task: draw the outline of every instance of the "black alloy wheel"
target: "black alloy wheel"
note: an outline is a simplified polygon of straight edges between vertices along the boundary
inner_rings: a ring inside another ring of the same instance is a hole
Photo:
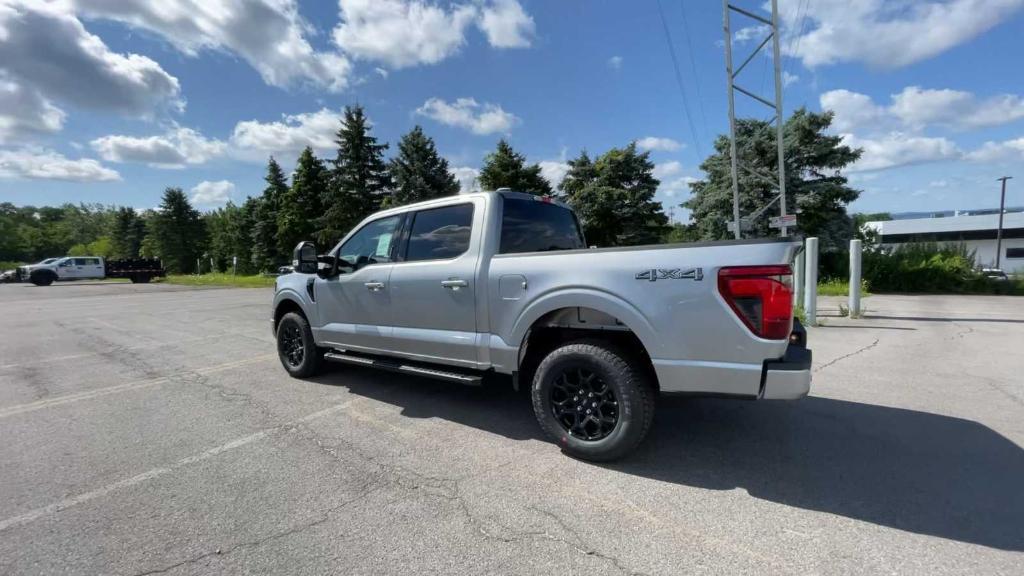
[[[619,410],[618,401],[613,389],[596,373],[586,368],[578,367],[567,367],[560,375],[556,376],[550,388],[550,404],[552,412],[559,424],[571,435],[586,441],[595,441],[607,437],[614,429],[618,422]]]

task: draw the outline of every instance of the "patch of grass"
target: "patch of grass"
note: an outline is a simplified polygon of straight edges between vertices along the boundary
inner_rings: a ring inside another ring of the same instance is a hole
[[[7,270],[14,269],[24,264],[20,262],[10,261],[0,261],[0,273]]]
[[[826,296],[847,296],[849,293],[849,284],[848,280],[836,279],[830,279],[818,283],[818,294]],[[861,279],[861,296],[871,296],[866,280]]]
[[[172,274],[163,279],[157,280],[165,283],[196,286],[255,287],[274,287],[276,277],[259,275],[233,275],[225,273],[208,273],[200,275],[182,275]]]

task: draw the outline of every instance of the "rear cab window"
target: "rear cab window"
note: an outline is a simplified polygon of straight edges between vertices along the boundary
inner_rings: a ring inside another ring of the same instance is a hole
[[[474,209],[473,204],[465,203],[418,211],[411,215],[412,220],[404,260],[409,262],[417,261],[451,259],[462,255],[468,250],[470,242]]]
[[[503,197],[503,208],[499,254],[506,254],[567,250],[586,248],[577,218],[571,210],[558,204],[544,201],[540,198],[534,199]]]

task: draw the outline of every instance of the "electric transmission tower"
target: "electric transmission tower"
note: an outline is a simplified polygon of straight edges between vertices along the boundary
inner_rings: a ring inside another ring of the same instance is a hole
[[[767,17],[757,13],[737,6],[728,0],[723,0],[723,24],[725,39],[726,68],[728,81],[728,109],[730,129],[730,147],[733,202],[733,220],[730,226],[737,240],[741,237],[741,232],[756,217],[762,214],[777,199],[780,204],[780,217],[778,221],[782,236],[786,236],[788,226],[794,224],[787,216],[785,185],[784,143],[783,139],[784,123],[782,94],[783,90],[782,80],[777,0],[771,0],[771,15]],[[735,99],[736,91],[773,110],[775,115],[769,123],[774,122],[776,129],[778,164],[777,174],[773,175],[746,164],[737,157]],[[752,60],[764,49],[770,41],[772,45],[772,58],[774,69],[774,100],[770,100],[737,84],[736,79]],[[736,69],[733,65],[733,50],[732,17],[734,13],[755,20],[769,29],[767,35]],[[739,169],[776,187],[778,195],[748,218],[741,219],[739,201]]]

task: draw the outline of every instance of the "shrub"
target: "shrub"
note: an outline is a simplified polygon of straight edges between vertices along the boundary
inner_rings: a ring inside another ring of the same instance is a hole
[[[1007,282],[996,282],[984,277],[975,269],[975,253],[962,244],[915,243],[903,245],[894,249],[884,249],[863,252],[863,276],[873,290],[877,292],[969,293],[1019,293],[1020,283],[1015,281]]]

